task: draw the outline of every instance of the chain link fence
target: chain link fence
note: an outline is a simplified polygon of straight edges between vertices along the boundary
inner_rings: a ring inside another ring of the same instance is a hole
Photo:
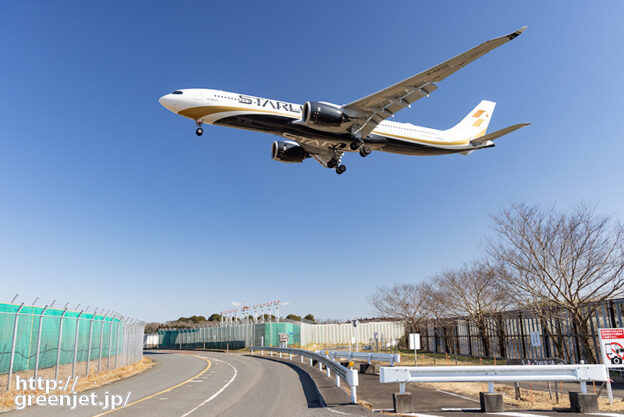
[[[144,322],[134,319],[124,317],[117,313],[93,311],[89,312],[85,309],[54,308],[50,305],[36,306],[13,302],[0,304],[0,374],[7,374],[6,378],[2,378],[0,385],[8,391],[12,388],[12,380],[18,372],[22,377],[64,378],[69,377],[84,376],[129,365],[142,360]]]
[[[312,345],[349,345],[357,335],[359,344],[370,344],[400,339],[404,335],[405,329],[403,322],[374,322],[360,323],[357,333],[352,323],[310,324],[286,320],[288,321],[257,323],[244,323],[228,325],[217,324],[187,328],[178,328],[160,329],[157,336],[148,335],[145,339],[145,348],[164,348],[187,349],[197,348],[210,349],[240,349],[252,346],[263,346],[280,347],[280,334],[288,334],[288,346],[296,348]]]
[[[554,308],[542,311],[517,310],[488,315],[481,323],[467,317],[431,319],[421,322],[416,331],[420,333],[423,347],[426,351],[481,357],[493,357],[507,359],[559,358],[568,363],[578,363],[582,360],[589,363],[600,357],[600,350],[598,332],[598,328],[623,327],[624,299],[615,299],[599,304],[590,304],[585,307],[585,311],[590,317],[587,324],[588,333],[584,335],[576,329],[571,316],[566,310]]]

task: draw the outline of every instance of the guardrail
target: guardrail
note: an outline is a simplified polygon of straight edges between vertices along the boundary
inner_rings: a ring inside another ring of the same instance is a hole
[[[329,355],[324,355],[309,351],[300,349],[271,347],[253,346],[249,348],[252,354],[255,351],[261,351],[262,356],[266,350],[273,356],[273,352],[278,352],[281,358],[283,353],[288,354],[292,361],[292,355],[299,355],[302,363],[304,362],[303,357],[308,358],[310,366],[313,366],[313,360],[316,360],[319,366],[319,370],[322,371],[322,366],[325,365],[327,377],[331,377],[331,372],[334,371],[336,386],[340,387],[340,378],[349,386],[351,397],[351,403],[355,404],[357,400],[358,372],[354,370],[345,367],[329,358]]]
[[[372,353],[363,352],[341,351],[327,351],[329,355],[332,359],[338,358],[352,360],[366,360],[369,365],[372,359],[373,360],[381,362],[389,362],[391,367],[394,366],[394,362],[400,362],[400,354]],[[321,350],[317,350],[316,353],[321,354],[324,352]]]
[[[494,392],[493,382],[537,381],[580,382],[581,393],[587,393],[586,382],[591,381],[603,382],[608,380],[608,374],[605,365],[592,365],[581,364],[577,365],[535,365],[513,366],[434,366],[412,367],[380,367],[380,383],[400,383],[400,393],[405,393],[405,382],[488,382],[489,392]]]

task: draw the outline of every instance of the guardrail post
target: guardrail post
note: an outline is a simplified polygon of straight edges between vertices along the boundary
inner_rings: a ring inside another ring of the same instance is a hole
[[[300,355],[300,362],[303,363],[304,363],[304,356],[302,355]]]
[[[44,314],[48,307],[48,305],[46,305],[43,309],[40,315],[38,331],[37,348],[35,366],[34,373],[34,377],[32,377],[36,380],[37,379],[38,371],[40,356],[41,332],[42,334],[42,322]]]
[[[346,380],[350,388],[351,396],[351,403],[356,404],[357,402],[357,390],[356,388],[358,384],[358,372],[355,370],[350,369],[352,370],[348,370],[346,376]]]
[[[326,366],[326,371],[327,377],[330,377],[331,376],[331,372],[329,367]]]
[[[588,393],[587,392],[587,388],[586,381],[581,381],[580,384],[580,392],[584,394]]]
[[[313,366],[313,360],[311,357],[309,360],[309,365],[312,366]]]
[[[18,326],[18,320],[20,311],[25,303],[22,302],[15,314],[15,315],[12,344],[10,359],[9,368],[7,387],[7,391],[10,391],[11,387],[11,382],[13,371],[14,360],[16,343],[17,332]]]
[[[406,387],[405,389],[406,384],[404,383],[400,383],[399,386],[400,389],[399,390],[400,393],[405,393],[406,391]]]
[[[337,388],[338,387],[340,387],[340,379],[339,375],[335,375],[335,380]]]
[[[490,393],[494,393],[494,384],[493,382],[489,382],[488,385],[488,390]]]
[[[292,360],[292,354],[289,355],[289,360]]]
[[[322,371],[322,363],[320,362],[318,362],[319,367],[319,371],[323,372]]]
[[[59,331],[58,338],[57,353],[57,357],[55,371],[55,375],[54,379],[58,380],[58,373],[60,362],[61,346],[62,338],[63,318],[67,311],[67,307],[66,306],[63,312],[60,317]]]

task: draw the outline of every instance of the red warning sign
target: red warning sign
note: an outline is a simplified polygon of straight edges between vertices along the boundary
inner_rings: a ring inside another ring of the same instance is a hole
[[[603,363],[609,368],[620,368],[624,367],[624,328],[609,328],[605,329],[600,329],[600,338]]]
[[[613,328],[611,329],[600,329],[600,335],[603,340],[620,339],[624,339],[624,328]]]

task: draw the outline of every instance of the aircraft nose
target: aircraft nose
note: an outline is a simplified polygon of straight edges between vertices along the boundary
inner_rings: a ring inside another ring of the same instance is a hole
[[[159,103],[170,111],[175,112],[177,111],[176,101],[172,94],[167,94],[159,98]]]

